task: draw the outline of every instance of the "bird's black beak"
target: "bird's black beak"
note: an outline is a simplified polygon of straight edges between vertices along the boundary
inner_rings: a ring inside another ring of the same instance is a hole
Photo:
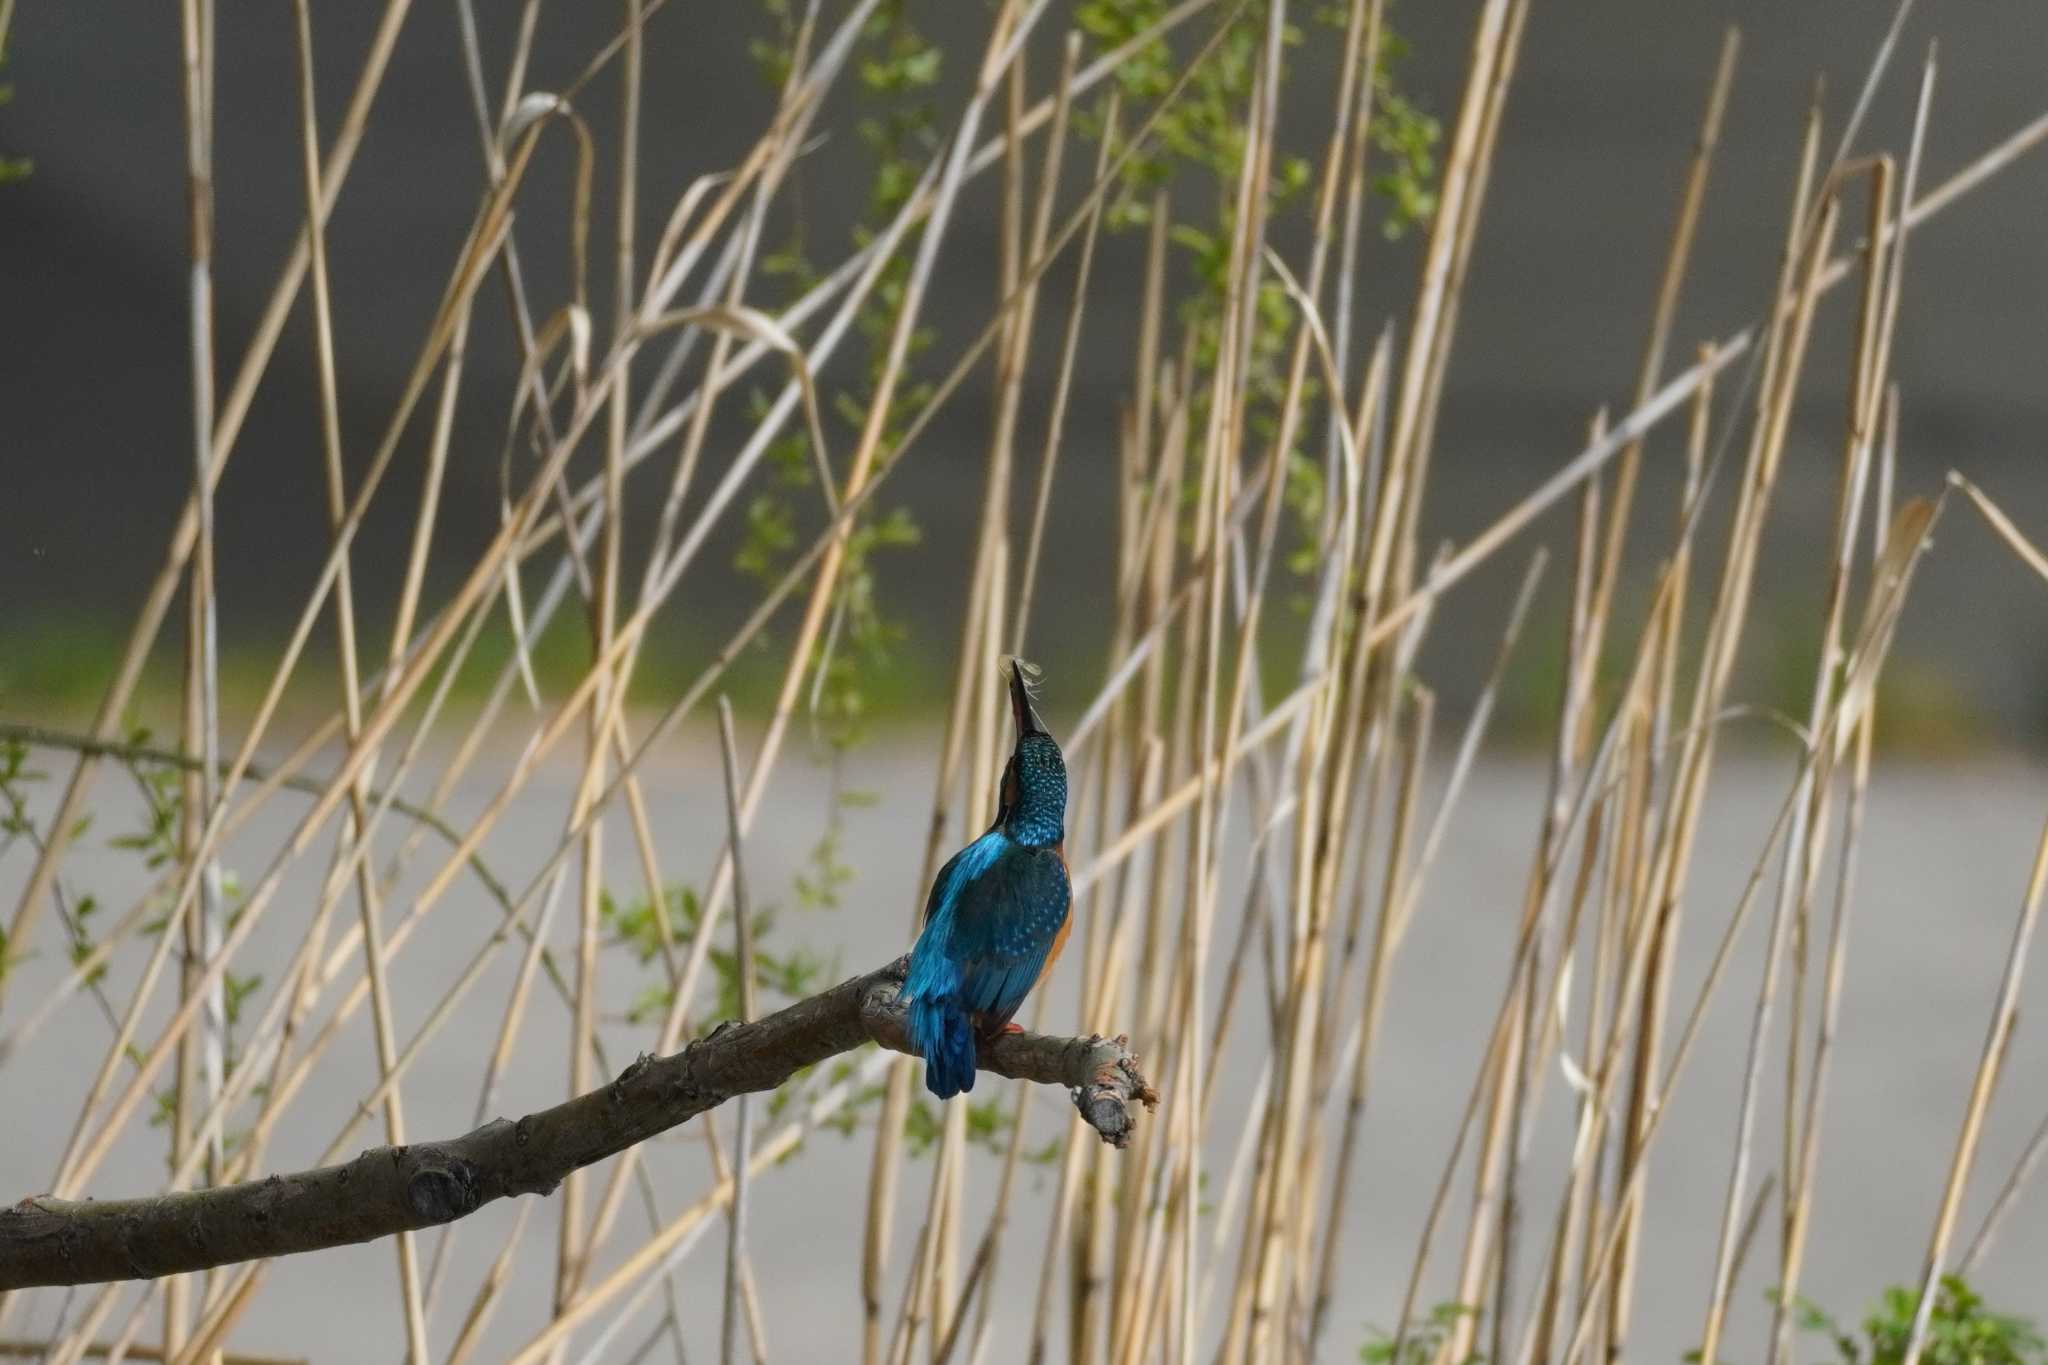
[[[1026,735],[1046,733],[1035,713],[1020,664],[1013,659],[1009,687],[1014,721],[1020,738]]]

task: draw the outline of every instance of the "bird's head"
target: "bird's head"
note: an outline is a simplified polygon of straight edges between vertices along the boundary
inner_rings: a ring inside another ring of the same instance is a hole
[[[997,823],[1014,839],[1026,845],[1049,846],[1063,841],[1067,783],[1066,767],[1059,746],[1044,729],[1035,712],[1021,661],[1011,660],[1007,685],[1018,738],[1003,775]]]

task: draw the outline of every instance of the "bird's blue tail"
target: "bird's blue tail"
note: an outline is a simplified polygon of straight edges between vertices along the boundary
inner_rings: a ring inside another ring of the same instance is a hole
[[[976,1045],[967,1012],[953,995],[913,998],[909,1005],[907,1025],[910,1043],[926,1061],[926,1086],[935,1096],[942,1100],[973,1089],[976,1069]]]

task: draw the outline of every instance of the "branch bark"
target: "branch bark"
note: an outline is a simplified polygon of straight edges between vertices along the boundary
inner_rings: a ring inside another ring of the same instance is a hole
[[[897,998],[907,960],[899,960],[751,1023],[726,1025],[668,1057],[640,1056],[608,1085],[515,1121],[497,1119],[455,1139],[368,1149],[347,1163],[222,1187],[133,1199],[102,1201],[31,1197],[0,1211],[0,1290],[150,1278],[367,1241],[457,1220],[498,1199],[519,1194],[550,1194],[568,1173],[616,1154],[743,1093],[774,1090],[800,1069],[871,1043],[906,1053],[905,1010]],[[1151,1107],[1158,1101],[1123,1038],[1063,1038],[1012,1032],[980,1044],[978,1066],[996,1075],[1068,1088],[1082,1119],[1112,1146],[1124,1147],[1133,1126],[1132,1102]]]

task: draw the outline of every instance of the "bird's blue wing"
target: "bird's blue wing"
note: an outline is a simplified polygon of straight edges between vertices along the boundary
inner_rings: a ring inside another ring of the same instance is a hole
[[[1071,894],[1065,862],[1057,849],[1027,847],[1010,842],[971,877],[963,878],[953,897],[950,912],[951,954],[960,970],[960,996],[968,1008],[992,1024],[1008,1023],[1041,975],[1068,916]]]
[[[925,925],[914,948],[905,991],[906,1000],[954,997],[966,1010],[994,1021],[1008,1021],[1037,980],[1069,914],[1070,886],[1063,858],[1056,849],[1023,847],[996,830],[967,845],[939,872],[928,902]]]
[[[1011,842],[998,831],[990,831],[961,849],[940,869],[929,894],[923,926],[913,950],[903,995],[906,1003],[919,999],[930,1000],[959,995],[961,971],[953,946],[954,910],[961,900],[963,888],[980,878]]]

